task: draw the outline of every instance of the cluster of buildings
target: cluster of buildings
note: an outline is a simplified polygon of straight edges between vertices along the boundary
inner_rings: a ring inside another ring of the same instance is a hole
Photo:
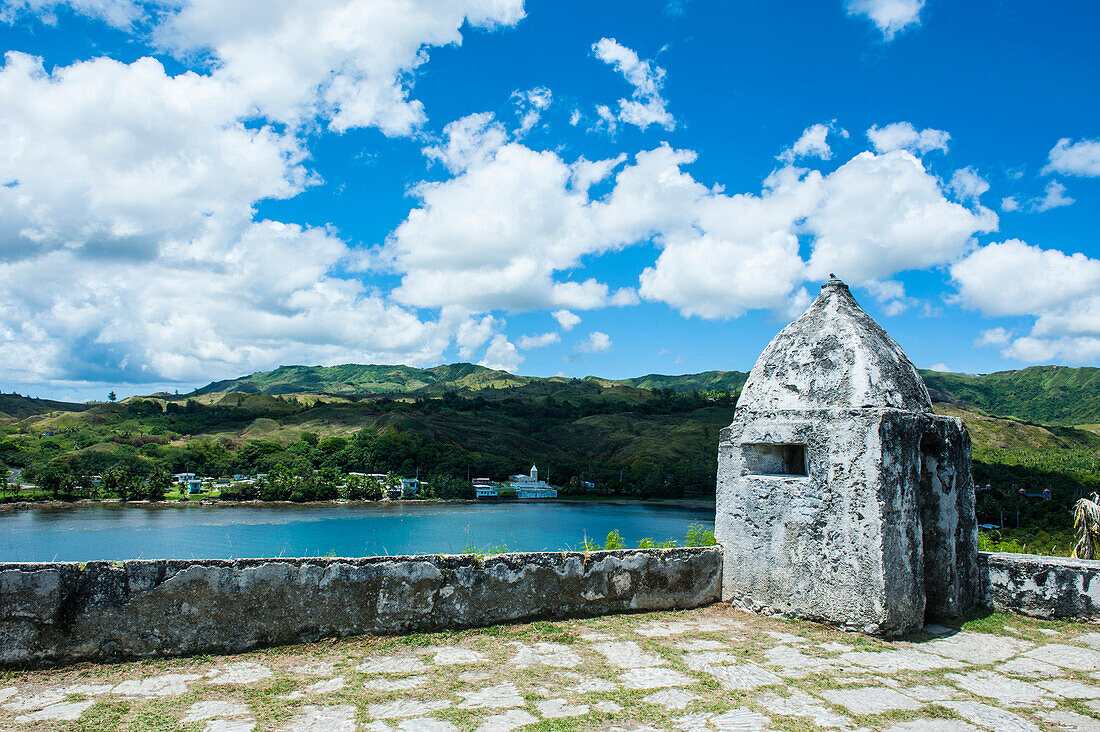
[[[510,476],[507,482],[494,481],[488,478],[474,478],[472,482],[477,499],[500,498],[501,490],[514,491],[517,499],[542,499],[557,498],[558,491],[546,481],[539,478],[538,468],[533,464],[529,473]],[[174,473],[172,482],[182,493],[199,494],[229,482],[253,484],[267,480],[267,474],[246,475],[240,474],[232,476],[231,481],[225,478],[217,479],[197,476],[194,472]],[[429,484],[416,478],[399,478],[396,485],[387,485],[387,474],[372,474],[357,472],[349,472],[345,476],[378,483],[384,498],[394,500],[416,496],[425,490]]]
[[[181,493],[198,494],[211,489],[220,484],[236,483],[253,484],[266,481],[268,477],[267,472],[254,475],[236,474],[230,479],[216,479],[208,477],[200,477],[193,473],[185,472],[173,475],[173,484],[177,485]],[[373,480],[379,485],[385,498],[396,500],[417,495],[422,488],[426,488],[428,484],[416,478],[399,478],[399,485],[386,487],[387,474],[369,474],[357,472],[348,472],[346,476],[354,476],[362,480]]]
[[[177,486],[180,493],[197,494],[212,490],[220,485],[226,485],[230,483],[243,483],[252,484],[266,480],[268,474],[262,473],[254,475],[236,474],[230,478],[217,478],[202,476],[189,472],[185,472],[172,475],[172,483]]]
[[[518,474],[510,476],[509,481],[503,485],[492,481],[487,478],[475,478],[473,481],[476,497],[480,499],[499,497],[501,488],[514,489],[517,499],[541,499],[557,497],[557,490],[546,481],[539,479],[537,466],[532,465],[529,474]]]

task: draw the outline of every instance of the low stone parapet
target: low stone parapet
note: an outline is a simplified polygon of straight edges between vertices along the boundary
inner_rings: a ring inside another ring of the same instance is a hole
[[[1044,618],[1072,618],[1100,621],[1100,561],[1009,553],[984,553],[979,553],[979,564],[985,605],[999,611],[1019,613]]]
[[[719,600],[721,583],[721,554],[716,547],[616,551],[519,553],[483,558],[472,556],[427,556],[213,560],[131,560],[122,562],[56,563],[0,563],[0,665],[35,665],[216,652],[237,652],[257,647],[368,633],[397,633],[492,625],[506,622],[590,616],[640,611],[696,608]]]

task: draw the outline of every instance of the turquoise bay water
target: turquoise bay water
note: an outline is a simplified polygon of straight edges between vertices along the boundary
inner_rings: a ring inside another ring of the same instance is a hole
[[[682,544],[689,525],[698,522],[713,528],[714,509],[644,504],[612,504],[593,502],[542,501],[486,504],[422,504],[414,503],[314,506],[151,506],[99,504],[54,508],[37,508],[0,512],[0,561],[75,561],[171,558],[224,558],[337,555],[350,556],[443,553],[460,553],[468,547],[485,549],[504,546],[513,551],[552,551],[578,548],[585,536],[602,541],[610,531],[618,529],[631,548],[647,536],[659,541],[674,539]]]

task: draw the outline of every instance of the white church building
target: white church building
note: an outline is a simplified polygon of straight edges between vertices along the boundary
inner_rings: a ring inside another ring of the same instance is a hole
[[[529,474],[518,474],[510,476],[508,487],[516,489],[516,497],[521,499],[528,498],[557,498],[557,490],[551,487],[549,483],[539,479],[537,466],[532,465]]]

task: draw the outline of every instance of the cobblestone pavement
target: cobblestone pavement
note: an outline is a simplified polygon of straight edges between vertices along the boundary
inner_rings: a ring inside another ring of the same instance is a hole
[[[399,637],[364,637],[277,648],[233,656],[207,656],[0,673],[0,728],[18,730],[193,730],[197,732],[248,732],[252,730],[396,732],[579,730],[690,732],[779,729],[804,730],[1100,730],[1100,627],[993,614],[954,628],[931,626],[908,640],[888,642],[811,623],[763,618],[718,605],[699,610],[538,623]]]

